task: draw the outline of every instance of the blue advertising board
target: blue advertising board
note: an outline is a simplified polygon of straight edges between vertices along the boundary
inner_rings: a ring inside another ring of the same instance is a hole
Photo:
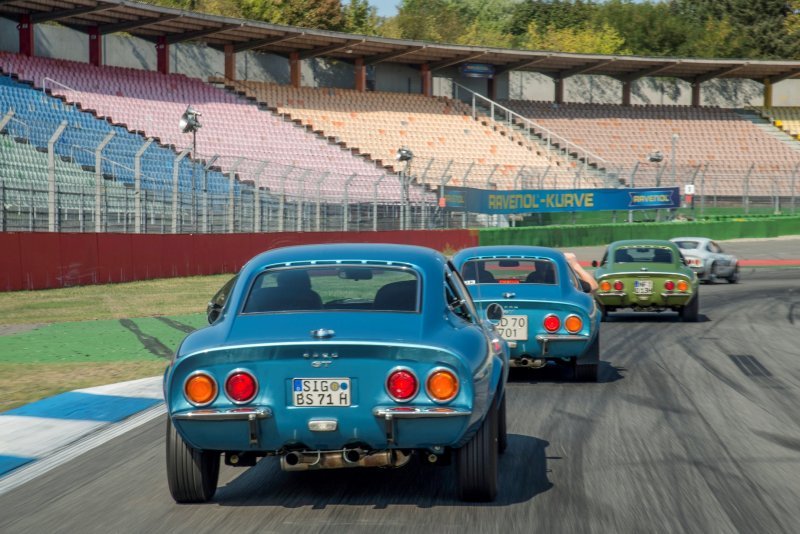
[[[459,187],[449,187],[444,190],[444,208],[475,213],[498,214],[593,211],[637,210],[680,207],[680,192],[678,187],[604,189],[538,190],[497,191]]]
[[[460,72],[463,77],[472,78],[493,78],[495,71],[494,65],[490,64],[472,63],[463,63],[460,67]]]

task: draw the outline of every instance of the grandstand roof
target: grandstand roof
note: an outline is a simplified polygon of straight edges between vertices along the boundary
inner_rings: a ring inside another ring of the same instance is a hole
[[[427,63],[433,71],[465,62],[492,63],[498,73],[514,70],[536,71],[560,79],[579,74],[607,75],[624,81],[650,76],[674,77],[700,83],[714,78],[746,78],[762,81],[767,79],[774,83],[784,79],[800,77],[800,61],[770,61],[727,59],[714,60],[574,54],[455,45],[367,36],[270,24],[193,12],[123,0],[0,0],[0,16],[15,19],[24,14],[30,15],[33,23],[55,21],[83,32],[96,25],[101,34],[124,32],[152,41],[162,36],[170,43],[194,40],[219,48],[228,44],[233,45],[235,51],[255,50],[283,55],[298,51],[301,58],[322,57],[350,60],[361,56],[367,65],[385,62],[419,65]]]

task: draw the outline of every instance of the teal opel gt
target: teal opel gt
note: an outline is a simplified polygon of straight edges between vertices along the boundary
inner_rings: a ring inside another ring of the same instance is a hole
[[[460,497],[465,500],[492,501],[497,494],[498,456],[506,447],[505,385],[508,372],[508,348],[485,315],[480,314],[456,268],[440,253],[423,247],[375,244],[338,244],[289,247],[265,252],[252,259],[209,303],[209,326],[189,334],[180,345],[163,378],[168,415],[166,449],[167,480],[172,497],[179,503],[204,502],[214,497],[222,458],[230,466],[252,466],[262,457],[275,457],[284,471],[405,466],[415,454],[431,465],[456,464]],[[487,310],[496,322],[501,318],[500,309]]]
[[[571,366],[574,378],[580,381],[597,381],[600,349],[600,314],[591,294],[588,283],[580,279],[569,265],[563,253],[553,248],[543,247],[506,245],[474,247],[461,250],[453,256],[453,262],[460,271],[473,298],[478,306],[485,309],[494,306],[502,308],[503,315],[496,329],[510,345],[510,362],[512,367],[541,368],[548,365]]]

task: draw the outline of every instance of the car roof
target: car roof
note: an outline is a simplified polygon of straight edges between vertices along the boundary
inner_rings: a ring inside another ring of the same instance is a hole
[[[704,242],[713,241],[709,238],[705,237],[693,237],[689,236],[691,237],[676,237],[669,240],[674,242],[679,241],[697,241],[702,243]]]
[[[393,262],[412,265],[423,270],[438,268],[446,261],[445,257],[439,252],[430,248],[412,245],[373,243],[335,243],[329,244],[300,245],[273,249],[259,254],[251,259],[242,269],[242,274],[246,276],[254,270],[258,271],[267,266],[285,264],[324,261],[362,261]]]
[[[610,244],[609,248],[629,247],[636,246],[665,246],[670,248],[677,247],[671,240],[657,239],[648,240],[644,239],[633,239],[631,240],[624,240],[616,241]]]
[[[458,264],[467,260],[477,258],[506,257],[526,257],[531,256],[552,259],[563,258],[563,253],[556,249],[548,247],[538,246],[508,245],[496,245],[492,246],[486,246],[472,247],[463,249],[454,255],[453,259],[454,263]]]

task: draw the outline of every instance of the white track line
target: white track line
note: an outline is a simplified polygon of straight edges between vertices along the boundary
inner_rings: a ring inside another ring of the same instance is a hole
[[[154,419],[166,413],[165,404],[162,402],[152,407],[118,423],[114,423],[54,452],[46,457],[23,466],[0,478],[0,496],[93,449]]]

